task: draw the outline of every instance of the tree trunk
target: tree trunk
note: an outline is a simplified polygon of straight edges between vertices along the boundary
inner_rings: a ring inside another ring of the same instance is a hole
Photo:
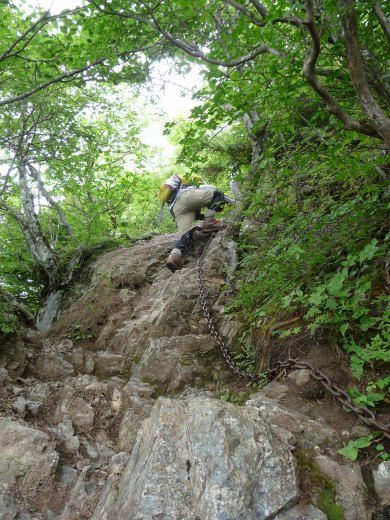
[[[28,169],[30,176],[36,180],[38,185],[38,188],[40,192],[46,199],[52,207],[54,207],[63,225],[66,229],[69,236],[73,236],[74,232],[71,226],[68,222],[60,206],[50,195],[47,191],[40,177],[39,173],[33,166],[29,165]]]
[[[57,281],[58,271],[58,264],[55,252],[51,249],[50,245],[43,232],[37,215],[35,211],[33,195],[28,185],[26,167],[23,163],[18,166],[20,190],[20,196],[22,212],[14,215],[22,229],[28,248],[34,260],[43,271],[47,278],[50,286],[55,286]]]
[[[259,168],[259,164],[264,151],[264,139],[267,125],[263,124],[261,127],[254,130],[253,127],[259,123],[260,119],[257,113],[254,111],[244,115],[244,122],[247,133],[251,140],[252,146],[251,169],[246,181],[249,191],[248,195],[250,200],[253,189],[253,183],[258,182]],[[246,197],[244,192],[244,210],[248,208],[250,203],[245,201]]]
[[[390,120],[383,111],[371,93],[361,57],[358,35],[358,29],[357,16],[354,7],[354,2],[351,0],[340,0],[340,4],[344,8],[343,23],[345,29],[346,49],[347,60],[351,78],[356,94],[363,110],[383,140],[387,148],[390,149]]]
[[[374,11],[381,26],[385,34],[389,44],[390,44],[390,24],[386,17],[384,12],[380,5],[379,6],[378,4],[374,6]]]

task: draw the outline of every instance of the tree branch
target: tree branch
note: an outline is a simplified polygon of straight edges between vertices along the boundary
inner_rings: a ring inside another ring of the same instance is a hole
[[[0,106],[4,106],[25,99],[42,90],[52,85],[60,82],[67,78],[73,77],[94,67],[98,65],[103,63],[106,59],[106,57],[94,61],[90,64],[83,67],[78,68],[63,74],[38,86],[34,88],[29,91],[17,96],[0,100]]]
[[[306,0],[306,18],[304,22],[309,32],[311,38],[312,46],[307,52],[303,67],[303,72],[305,77],[309,84],[325,102],[328,109],[334,116],[344,124],[345,128],[373,137],[379,138],[381,137],[376,129],[370,126],[360,122],[349,116],[343,111],[341,107],[333,97],[325,86],[321,84],[317,77],[315,68],[320,52],[320,38],[315,25],[315,16],[313,2],[312,0]]]
[[[153,25],[164,37],[178,48],[182,50],[186,53],[194,57],[199,58],[207,63],[228,68],[233,68],[252,60],[260,54],[269,53],[282,58],[284,54],[277,50],[267,45],[263,44],[252,49],[249,53],[242,57],[234,60],[224,61],[216,59],[210,58],[206,55],[198,48],[184,40],[180,41],[176,38],[168,31],[162,28],[155,17],[153,12],[141,0],[141,3],[148,11],[153,21]]]
[[[3,184],[0,190],[0,197],[3,195],[6,190],[8,186],[8,182],[10,175],[15,168],[16,167],[11,164],[8,169],[6,174],[5,175],[4,179]]]
[[[62,223],[67,230],[69,236],[73,236],[74,232],[71,226],[68,222],[60,206],[50,195],[47,191],[42,181],[39,173],[32,164],[27,164],[28,171],[30,176],[37,181],[38,188],[39,190],[50,204],[50,205],[54,207]]]
[[[344,8],[342,18],[345,31],[346,47],[346,52],[348,67],[353,85],[357,96],[364,112],[370,120],[387,147],[390,149],[390,120],[383,111],[371,93],[364,68],[359,45],[357,16],[353,0],[340,0],[340,4]]]
[[[238,3],[234,0],[224,0],[225,4],[229,4],[237,10],[244,14],[253,24],[259,27],[264,27],[266,24],[266,22],[256,17],[254,13],[253,13],[243,5]]]
[[[108,11],[104,9],[93,0],[88,0],[88,2],[95,6],[99,11],[112,16],[117,16],[138,21],[146,24],[157,30],[169,42],[189,55],[202,60],[207,63],[228,68],[232,68],[252,60],[260,54],[269,53],[282,58],[284,54],[276,49],[264,44],[256,47],[244,56],[235,60],[226,61],[210,58],[203,52],[192,44],[184,40],[180,40],[175,37],[167,30],[161,27],[155,16],[154,11],[142,1],[139,2],[148,12],[150,19],[135,14],[134,11],[126,13],[112,10],[112,8]]]
[[[25,317],[27,321],[32,322],[34,322],[34,317],[33,315],[27,307],[16,300],[12,294],[6,291],[2,290],[1,291],[1,296],[6,300],[9,305],[18,311]]]
[[[35,22],[23,33],[13,42],[9,48],[0,55],[0,62],[11,57],[25,49],[26,47],[45,25],[46,25],[51,21],[62,18],[71,14],[77,13],[83,9],[81,8],[77,8],[73,10],[66,10],[56,15],[49,15],[49,11],[46,11],[44,15]],[[12,52],[19,43],[23,42],[27,37],[28,35],[29,37],[21,49],[19,49],[13,53]]]
[[[139,22],[141,22],[153,27],[153,24],[148,19],[136,14],[133,10],[131,14],[127,13],[123,13],[119,11],[114,10],[105,0],[104,3],[109,10],[106,10],[101,7],[101,4],[99,4],[94,0],[86,0],[91,4],[99,11],[103,13],[108,15],[120,17],[128,19],[133,19]]]
[[[374,7],[374,11],[381,26],[387,38],[389,45],[390,43],[390,23],[387,19],[383,10],[380,5],[376,4]]]
[[[107,57],[103,57],[83,67],[78,68],[62,74],[20,95],[0,100],[0,106],[8,105],[27,98],[44,89],[54,84],[70,82],[74,77],[95,67],[104,63],[107,59]],[[117,58],[124,58],[130,55],[146,51],[156,46],[157,42],[153,42],[152,44],[129,51],[123,52],[116,55]]]
[[[20,162],[18,166],[21,208],[23,209],[22,219],[18,221],[20,225],[26,241],[30,253],[39,266],[43,269],[51,286],[56,283],[58,272],[58,263],[56,255],[43,232],[39,219],[35,211],[34,198],[27,181],[27,167],[25,163]]]
[[[257,0],[249,0],[252,5],[253,5],[263,18],[265,18],[268,16],[268,12],[265,6],[262,4]]]

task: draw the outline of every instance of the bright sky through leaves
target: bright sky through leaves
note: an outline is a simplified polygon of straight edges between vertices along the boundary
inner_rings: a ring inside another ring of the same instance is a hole
[[[53,14],[59,13],[63,10],[68,9],[74,9],[74,8],[82,5],[82,0],[35,0],[26,1],[20,0],[16,0],[13,2],[17,7],[22,8],[22,6],[26,12],[30,11],[36,6],[40,5],[43,9],[48,10]]]
[[[152,96],[156,103],[154,106],[156,114],[156,118],[141,132],[141,138],[144,143],[151,146],[162,147],[164,155],[171,156],[174,152],[174,148],[163,134],[163,127],[165,118],[161,118],[161,111],[167,115],[166,120],[173,119],[181,115],[186,116],[195,103],[191,98],[191,90],[201,84],[201,79],[199,74],[200,68],[194,66],[192,71],[184,77],[170,72],[170,64],[166,63],[155,64],[152,83],[154,87],[144,94],[145,98],[145,103],[140,102],[145,105]],[[83,0],[17,0],[13,3],[28,12],[38,5],[54,14],[58,13],[66,9],[72,9],[82,5]]]

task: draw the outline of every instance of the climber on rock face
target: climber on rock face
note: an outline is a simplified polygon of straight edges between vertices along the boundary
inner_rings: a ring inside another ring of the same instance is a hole
[[[204,220],[200,231],[205,234],[219,231],[226,228],[226,224],[214,218],[215,213],[221,211],[225,204],[234,204],[235,200],[230,198],[220,191],[219,192],[215,186],[199,184],[200,177],[194,180],[188,181],[176,175],[172,175],[169,179],[166,180],[160,188],[159,196],[160,200],[168,202],[170,211],[178,226],[179,239],[175,244],[173,249],[167,260],[166,265],[172,272],[182,269],[184,265],[182,255],[191,242],[197,220]],[[201,208],[209,208],[204,216],[201,212]],[[198,186],[194,185],[198,182]]]

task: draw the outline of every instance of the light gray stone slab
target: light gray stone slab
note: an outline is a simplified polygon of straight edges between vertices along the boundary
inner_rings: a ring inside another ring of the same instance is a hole
[[[154,407],[150,418],[145,421],[119,485],[115,506],[108,510],[103,506],[93,515],[93,520],[126,520],[130,518],[141,520],[156,518],[178,520],[199,518],[203,520],[264,520],[272,517],[279,511],[294,503],[299,497],[293,458],[286,445],[275,436],[265,421],[261,420],[256,410],[237,406],[211,398],[191,396],[186,399],[176,399],[160,398]]]

